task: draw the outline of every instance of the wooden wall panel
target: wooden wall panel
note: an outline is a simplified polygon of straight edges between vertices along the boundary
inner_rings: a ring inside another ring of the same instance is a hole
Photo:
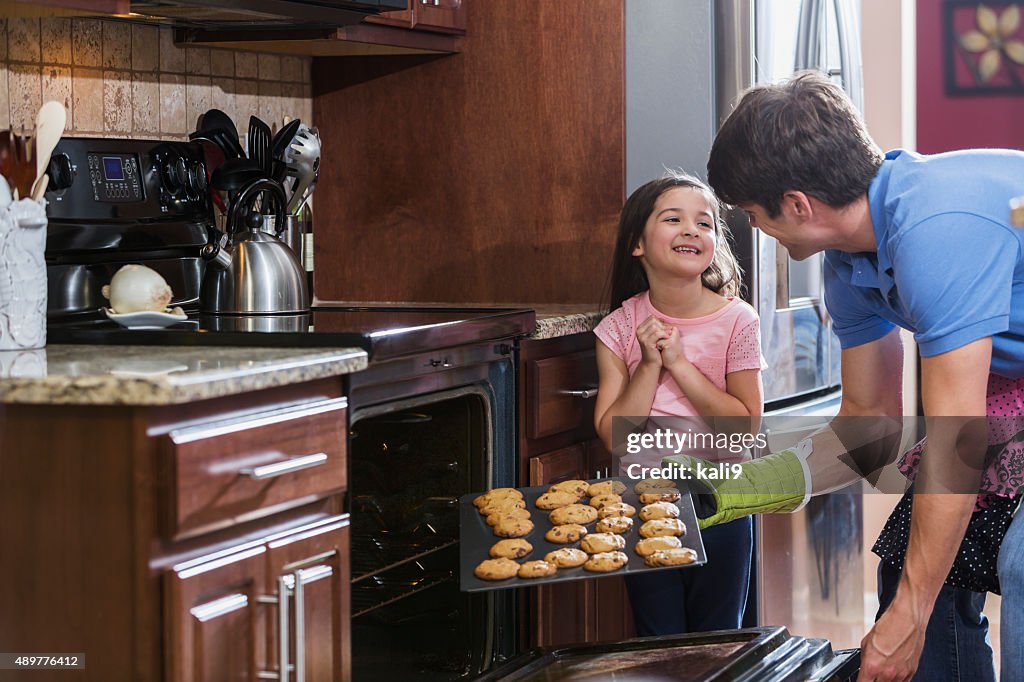
[[[317,59],[313,65],[314,114],[323,138],[322,169],[316,197],[315,238],[315,294],[319,300],[501,303],[594,303],[603,300],[618,214],[624,197],[624,26],[622,0],[467,0],[468,26],[461,53],[453,55]]]

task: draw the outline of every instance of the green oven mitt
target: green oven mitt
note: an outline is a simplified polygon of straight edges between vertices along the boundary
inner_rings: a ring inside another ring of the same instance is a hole
[[[809,475],[803,455],[794,448],[741,463],[739,476],[719,479],[702,478],[696,475],[699,463],[707,467],[707,462],[684,455],[666,457],[662,463],[685,467],[690,473],[690,490],[693,494],[700,528],[702,529],[757,513],[787,513],[799,510],[809,496]]]

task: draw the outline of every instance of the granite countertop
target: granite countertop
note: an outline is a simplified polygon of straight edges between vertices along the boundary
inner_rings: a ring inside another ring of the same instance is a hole
[[[605,314],[597,305],[551,305],[540,305],[530,306],[536,311],[536,330],[525,338],[537,340],[555,338],[583,332],[592,331]]]
[[[0,352],[0,403],[22,403],[78,405],[167,405],[242,393],[360,371],[367,367],[367,354],[359,348],[244,348],[226,347],[50,345],[41,350]]]
[[[0,403],[72,405],[169,405],[242,393],[360,371],[368,366],[367,352],[357,348],[284,348],[189,346],[115,346],[53,344],[37,351],[0,351]],[[604,315],[593,305],[527,305],[520,306],[536,310],[536,328],[526,339],[542,340],[591,331]]]

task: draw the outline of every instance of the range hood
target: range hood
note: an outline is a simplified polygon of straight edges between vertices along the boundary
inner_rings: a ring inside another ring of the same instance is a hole
[[[132,0],[130,5],[133,18],[169,23],[182,28],[201,28],[209,30],[241,30],[293,28],[298,27],[333,28],[359,23],[364,17],[384,11],[407,9],[407,0]]]

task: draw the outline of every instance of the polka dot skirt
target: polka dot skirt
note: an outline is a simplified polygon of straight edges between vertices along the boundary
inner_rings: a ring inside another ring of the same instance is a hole
[[[990,374],[987,389],[987,404],[989,447],[977,502],[965,535],[945,583],[951,586],[981,592],[1000,594],[997,561],[1001,543],[1012,521],[1024,487],[1024,380],[1014,380]],[[884,562],[902,571],[909,539],[913,491],[905,494],[892,513],[872,549]],[[900,463],[901,470],[912,482],[916,476],[925,444],[924,439],[904,455]]]
[[[986,501],[987,506],[976,508],[945,584],[974,591],[1000,593],[997,565],[997,561],[1000,545],[1012,521],[1019,499],[990,495]],[[884,562],[902,571],[910,534],[911,511],[913,494],[909,491],[902,498],[887,521],[872,549]]]
[[[987,388],[987,404],[989,447],[977,502],[965,535],[945,584],[980,592],[1000,593],[997,565],[999,548],[1012,521],[1024,488],[1024,379],[1010,379],[990,373]],[[913,492],[908,492],[897,505],[871,550],[888,564],[902,570],[909,539]],[[899,464],[901,470],[912,482],[916,476],[925,444],[924,439],[905,454]]]

